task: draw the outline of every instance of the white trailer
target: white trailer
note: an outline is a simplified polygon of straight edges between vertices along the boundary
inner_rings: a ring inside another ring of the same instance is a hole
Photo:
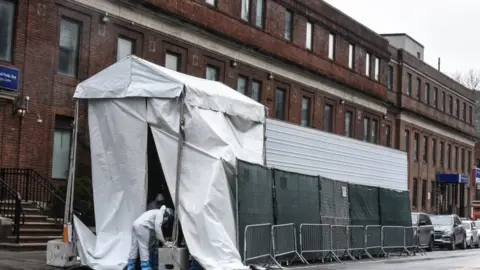
[[[407,154],[401,151],[337,135],[276,120],[268,119],[266,127],[266,152],[267,166],[275,168],[310,175],[317,175],[339,181],[404,191],[408,190],[408,165]]]

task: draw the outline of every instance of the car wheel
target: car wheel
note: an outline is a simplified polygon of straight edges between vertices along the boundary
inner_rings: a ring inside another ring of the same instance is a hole
[[[434,239],[432,236],[429,241],[428,247],[427,250],[428,251],[430,252],[433,251],[434,245]]]
[[[480,246],[480,239],[477,239],[477,241],[475,245],[475,248],[479,248]]]
[[[467,248],[471,249],[472,248],[473,248],[474,243],[473,236],[470,240],[470,244],[467,244]]]
[[[455,250],[456,248],[456,241],[455,237],[453,237],[449,246],[448,245],[448,250]]]
[[[462,243],[460,247],[462,249],[466,249],[467,247],[467,243],[465,235]]]

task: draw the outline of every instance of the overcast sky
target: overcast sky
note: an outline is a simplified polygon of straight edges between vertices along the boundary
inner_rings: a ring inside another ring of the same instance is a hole
[[[444,73],[465,72],[472,68],[476,69],[480,68],[479,62],[480,58],[480,0],[460,0],[456,1],[438,0],[404,0],[400,1],[384,0],[324,0],[377,33],[407,33],[425,47],[424,61],[437,68],[437,58],[441,56],[441,68]]]

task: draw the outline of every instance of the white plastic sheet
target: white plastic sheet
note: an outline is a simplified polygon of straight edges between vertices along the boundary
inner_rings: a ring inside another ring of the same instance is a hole
[[[235,221],[228,179],[228,168],[234,167],[236,158],[255,163],[263,163],[263,155],[265,112],[262,105],[219,83],[207,81],[167,70],[135,57],[129,57],[103,71],[79,85],[75,97],[89,99],[89,119],[97,238],[82,224],[76,224],[75,229],[79,237],[79,253],[83,263],[95,269],[122,269],[126,264],[130,242],[130,234],[133,221],[145,210],[146,196],[146,152],[147,128],[151,128],[168,187],[174,199],[175,192],[178,134],[180,115],[180,90],[185,90],[185,140],[181,164],[179,217],[190,253],[207,269],[245,269],[236,246]]]

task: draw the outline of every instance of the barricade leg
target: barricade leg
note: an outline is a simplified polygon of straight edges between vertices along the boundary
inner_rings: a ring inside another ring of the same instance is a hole
[[[332,251],[332,242],[331,225],[327,224],[300,224],[300,254],[306,261],[305,256],[313,254],[320,254],[322,263],[327,259],[334,260],[340,263],[340,259]]]
[[[382,247],[382,227],[379,225],[367,225],[365,228],[365,248],[369,256],[373,258],[372,254],[373,255],[380,257],[385,256],[386,258],[386,254],[384,251]]]
[[[420,246],[418,235],[418,228],[414,226],[410,227],[405,227],[404,230],[405,231],[404,236],[405,236],[404,243],[406,250],[409,251],[409,255],[413,255],[415,256],[417,252],[421,254],[422,256],[427,254],[425,252]]]
[[[272,255],[272,244],[270,236],[270,233],[272,225],[268,223],[263,224],[246,225],[244,233],[244,259],[243,263],[246,265],[249,261],[265,258],[270,260],[263,266],[269,266],[273,263],[282,269],[280,265]]]
[[[368,256],[369,258],[374,259],[373,258],[367,250],[366,247],[366,237],[367,237],[366,233],[366,229],[364,226],[354,225],[350,225],[347,227],[349,239],[348,245],[349,243],[348,250],[349,254],[355,258],[361,259],[364,255]]]
[[[308,264],[304,257],[298,253],[297,249],[296,238],[296,231],[295,226],[292,222],[288,224],[274,225],[271,228],[271,235],[273,251],[273,257],[275,260],[279,257],[289,255],[294,255],[293,261],[298,257],[303,263]],[[287,261],[287,265],[290,263]]]

